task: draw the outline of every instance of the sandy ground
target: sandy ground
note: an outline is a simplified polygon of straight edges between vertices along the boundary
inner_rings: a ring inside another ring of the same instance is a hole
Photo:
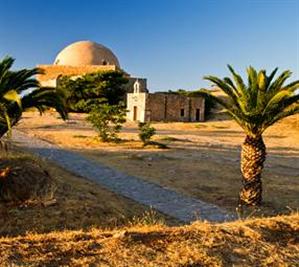
[[[143,148],[138,140],[138,131],[135,123],[126,123],[120,136],[124,141],[119,144],[109,144],[100,142],[95,131],[84,120],[84,114],[70,114],[70,121],[64,122],[59,119],[56,113],[48,113],[42,116],[34,112],[26,112],[17,128],[30,134],[55,143],[62,147],[75,150],[93,159],[127,173],[155,182],[191,196],[220,205],[234,211],[237,200],[238,191],[241,185],[240,179],[239,160],[240,146],[244,138],[243,130],[232,121],[225,118],[201,123],[154,123],[153,126],[158,130],[155,139],[168,145],[170,149],[163,150],[155,148]],[[261,212],[267,214],[287,211],[291,209],[299,209],[299,117],[298,115],[286,119],[266,131],[264,137],[268,150],[268,156],[264,176],[264,206]]]
[[[20,196],[24,194],[24,188],[33,192],[43,192],[39,183],[39,176],[30,179],[37,179],[31,186],[23,180],[35,175],[42,170],[46,170],[50,175],[54,184],[54,198],[41,200],[31,199],[21,203],[15,202],[6,202],[0,201],[0,237],[5,236],[14,236],[23,235],[29,232],[46,233],[46,232],[66,230],[85,230],[93,227],[110,228],[127,225],[144,220],[155,222],[161,221],[170,225],[178,223],[173,219],[165,216],[127,198],[118,195],[93,182],[68,172],[54,164],[50,162],[42,160],[28,154],[21,153],[15,150],[11,150],[9,154],[1,152],[2,165],[8,166],[14,176],[19,173],[18,183],[14,183],[14,195]],[[19,170],[24,168],[24,172]],[[6,176],[11,179],[12,176]],[[30,194],[34,197],[34,193]]]

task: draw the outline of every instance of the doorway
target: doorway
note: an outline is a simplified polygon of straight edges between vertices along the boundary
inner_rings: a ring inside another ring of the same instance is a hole
[[[137,119],[137,106],[134,106],[133,109],[133,121],[136,121]]]
[[[200,121],[200,109],[196,109],[196,121]]]

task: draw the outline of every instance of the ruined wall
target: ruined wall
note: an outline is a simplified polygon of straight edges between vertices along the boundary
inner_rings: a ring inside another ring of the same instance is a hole
[[[57,79],[49,79],[51,80],[39,81],[41,85],[41,86],[48,87],[56,87],[57,85]]]
[[[41,84],[43,86],[51,86],[55,87],[57,78],[62,75],[65,76],[70,76],[79,77],[85,74],[90,73],[102,71],[110,71],[121,70],[117,66],[111,65],[97,65],[75,66],[51,65],[38,65],[37,67],[43,70],[44,74],[37,75],[37,79]],[[133,93],[134,89],[133,86],[137,78],[131,77],[128,73],[124,72],[125,76],[129,80],[125,87],[128,93]],[[140,92],[148,92],[147,88],[146,79],[142,78],[138,78],[140,85]]]
[[[159,93],[151,94],[142,92],[140,93],[128,93],[127,96],[127,119],[131,121],[139,121],[143,122],[148,121],[179,121],[183,122],[194,121],[204,121],[204,98],[200,97],[188,97],[180,95],[175,94],[171,94]]]
[[[204,121],[205,119],[204,115],[205,111],[205,99],[201,97],[190,97],[190,105],[191,103],[190,112],[190,121]],[[198,109],[199,111],[199,112],[197,111]],[[198,113],[200,114],[197,114]]]
[[[147,120],[150,121],[160,121],[164,120],[165,116],[165,103],[166,99],[164,95],[162,94],[149,94],[148,96],[148,100],[146,104],[147,112]]]
[[[83,75],[89,73],[100,71],[104,71],[117,70],[119,69],[115,66],[113,65],[95,65],[77,66],[73,66],[53,65],[38,65],[37,67],[43,70],[44,74],[37,75],[37,79],[41,82],[47,81],[50,80],[57,79],[57,77],[61,75],[70,76]]]
[[[149,94],[149,95],[146,107],[150,116],[149,120],[154,121],[180,121],[184,122],[191,121],[204,121],[204,99],[200,97],[188,97],[180,95],[174,94],[169,94],[157,93],[155,94]]]

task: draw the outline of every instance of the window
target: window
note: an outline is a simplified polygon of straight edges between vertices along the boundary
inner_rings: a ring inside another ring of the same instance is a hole
[[[185,110],[183,109],[181,109],[180,112],[181,117],[184,117],[185,115]]]

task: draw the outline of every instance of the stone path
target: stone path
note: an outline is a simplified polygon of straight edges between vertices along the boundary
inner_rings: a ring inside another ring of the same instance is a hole
[[[193,221],[199,218],[205,220],[216,222],[220,222],[234,219],[233,215],[229,214],[224,210],[216,206],[176,192],[170,189],[166,188],[154,183],[148,182],[139,178],[122,173],[111,168],[94,161],[90,160],[79,154],[60,148],[56,145],[40,139],[29,136],[19,131],[14,130],[13,135],[13,141],[19,146],[28,149],[35,154],[52,161],[69,171],[98,183],[108,189],[145,205],[150,206],[159,211],[186,223]]]

